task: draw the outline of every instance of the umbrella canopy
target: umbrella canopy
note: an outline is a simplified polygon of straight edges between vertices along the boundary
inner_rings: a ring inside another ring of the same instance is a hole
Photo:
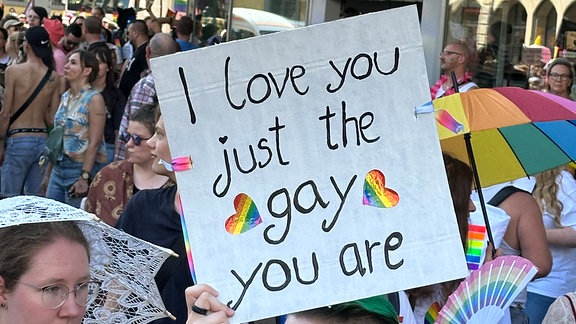
[[[147,323],[152,320],[167,317],[173,317],[165,308],[154,279],[155,275],[165,260],[174,253],[170,250],[160,247],[131,236],[100,221],[97,217],[84,211],[56,201],[44,198],[32,196],[19,196],[0,200],[0,228],[25,224],[61,221],[75,221],[84,233],[90,245],[90,267],[91,279],[101,282],[101,286],[98,296],[94,302],[88,306],[83,323]]]
[[[481,186],[484,187],[536,174],[558,166],[572,162],[576,159],[576,145],[573,140],[576,136],[576,102],[547,93],[511,87],[479,89],[434,100],[433,105],[442,149],[463,161],[470,161],[465,138],[469,137]]]

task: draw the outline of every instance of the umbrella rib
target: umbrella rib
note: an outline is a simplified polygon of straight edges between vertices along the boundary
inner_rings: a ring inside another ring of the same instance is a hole
[[[557,144],[554,140],[538,127],[539,126],[532,122],[531,123],[532,125],[551,142],[555,145],[554,146],[558,148],[571,162],[575,162],[575,160],[571,158],[569,154]],[[568,122],[576,126],[576,124],[575,123],[571,121],[566,121]]]

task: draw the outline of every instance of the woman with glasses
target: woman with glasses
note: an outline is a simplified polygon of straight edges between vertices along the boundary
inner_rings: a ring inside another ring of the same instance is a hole
[[[545,91],[573,100],[570,96],[572,88],[575,73],[574,68],[571,62],[564,58],[558,58],[549,62],[546,71],[546,78]]]
[[[63,127],[63,153],[56,165],[52,165],[46,196],[48,198],[63,202],[79,209],[82,198],[87,194],[90,179],[106,163],[106,150],[104,140],[104,131],[106,116],[105,102],[101,94],[91,86],[99,72],[99,62],[95,55],[86,51],[80,50],[71,53],[68,57],[68,62],[65,66],[65,77],[71,88],[62,94],[60,104],[54,118],[54,127]]]
[[[155,173],[152,168],[153,161],[150,149],[146,143],[154,134],[157,115],[156,105],[145,105],[131,115],[127,130],[120,135],[120,140],[124,141],[129,154],[127,159],[113,162],[105,167],[97,173],[90,187],[84,210],[93,213],[105,222],[114,227],[117,220],[133,195],[142,189],[155,189],[170,186],[174,183],[166,177]]]
[[[75,222],[47,222],[20,225],[0,228],[0,324],[25,324],[34,323],[39,324],[61,322],[81,324],[87,306],[96,298],[100,284],[90,280],[89,262],[90,256],[90,247],[84,235]]]

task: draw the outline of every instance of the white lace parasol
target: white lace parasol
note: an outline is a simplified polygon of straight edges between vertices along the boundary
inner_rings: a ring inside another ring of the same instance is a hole
[[[94,215],[62,203],[49,199],[32,196],[19,196],[0,200],[0,228],[31,223],[62,221],[76,221],[85,235],[91,247],[91,258],[90,262],[91,278],[102,283],[99,294],[95,301],[88,308],[83,323],[147,323],[153,320],[165,317],[173,317],[165,308],[154,279],[155,275],[165,260],[171,255],[175,255],[171,250],[152,244],[129,235],[102,222]]]

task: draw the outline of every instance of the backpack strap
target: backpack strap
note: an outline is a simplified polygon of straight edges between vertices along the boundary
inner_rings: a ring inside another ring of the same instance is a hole
[[[10,127],[16,120],[28,107],[36,97],[41,90],[49,79],[52,73],[52,69],[48,69],[38,85],[37,86],[33,92],[17,111],[10,117],[9,126]]]
[[[512,194],[518,192],[524,192],[530,194],[526,191],[513,186],[507,186],[498,191],[494,197],[487,203],[493,206],[497,207]]]

